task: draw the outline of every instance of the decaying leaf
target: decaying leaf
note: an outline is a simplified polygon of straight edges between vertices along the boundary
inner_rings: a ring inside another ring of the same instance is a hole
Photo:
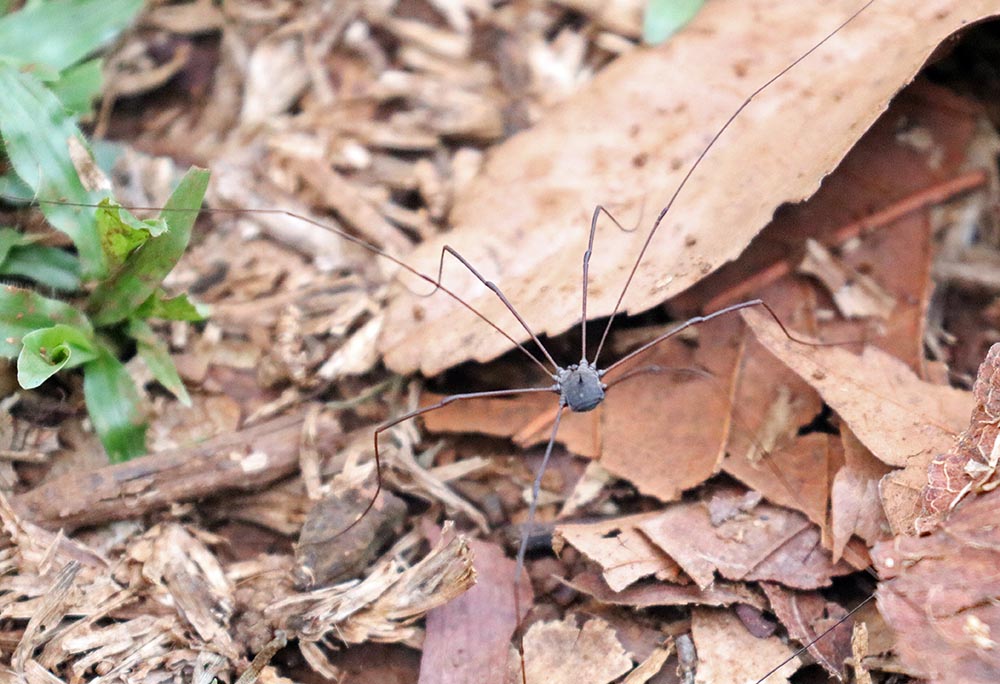
[[[1000,392],[1000,345],[993,345],[979,369],[973,392],[975,403],[969,422],[969,427],[960,435],[953,448],[937,456],[928,466],[926,483],[921,496],[922,510],[914,525],[918,533],[932,530],[965,496],[978,490],[988,490],[996,486],[997,468],[1000,458]]]
[[[621,591],[641,578],[652,575],[661,580],[677,580],[680,574],[679,566],[638,530],[641,524],[656,517],[657,513],[647,513],[592,523],[562,524],[557,527],[554,548],[560,548],[563,541],[570,544],[602,567],[604,580],[612,591]]]
[[[819,544],[819,532],[800,514],[758,501],[748,501],[743,491],[737,488],[720,488],[705,496],[702,501],[674,505],[640,525],[640,529],[675,561],[703,589],[714,581],[715,573],[732,580],[773,580],[790,587],[808,589],[827,585],[834,576],[850,573],[854,570],[844,562],[834,564]],[[722,517],[713,518],[712,508],[724,507],[729,511]],[[698,545],[691,545],[690,539],[699,539]]]
[[[927,466],[936,454],[946,451],[967,422],[973,403],[971,393],[922,381],[900,361],[872,347],[865,347],[860,357],[840,347],[819,347],[800,344],[787,338],[773,320],[756,311],[744,311],[743,317],[768,349],[814,387],[845,422],[865,447],[884,463],[906,469],[889,475],[883,482],[883,503],[886,514],[895,531],[907,529],[917,517],[919,486],[887,492],[886,481],[905,476],[920,483]]]
[[[597,573],[584,573],[565,581],[567,585],[604,603],[637,607],[685,605],[725,606],[737,603],[762,609],[766,606],[759,593],[751,590],[745,585],[718,580],[704,590],[692,584],[681,585],[660,581],[640,583],[620,591],[613,591]]]
[[[524,654],[528,684],[606,684],[632,669],[632,662],[617,639],[613,629],[600,618],[589,619],[579,627],[571,617],[562,621],[542,622],[531,625],[524,637]]]
[[[511,637],[518,623],[513,596],[515,565],[498,546],[473,539],[470,543],[477,582],[469,591],[428,613],[421,665],[420,684],[459,684],[478,681],[497,681],[497,674],[504,671],[509,655]],[[533,599],[530,583],[523,574],[520,592],[523,619]]]
[[[875,458],[871,453],[853,434],[847,426],[841,428],[841,441],[843,445],[844,465],[835,473],[830,494],[830,510],[833,558],[840,559],[852,535],[856,535],[871,545],[887,536],[890,531],[877,489],[881,479],[891,469]]]
[[[881,581],[877,593],[880,611],[897,635],[896,649],[907,672],[916,677],[937,683],[962,681],[970,684],[995,682],[1000,674],[1000,650],[997,646],[997,636],[1000,632],[1000,607],[992,600],[1000,590],[1000,581],[996,569],[1000,563],[1000,542],[997,538],[996,510],[1000,499],[1000,491],[994,490],[967,501],[956,509],[938,529],[924,537],[900,537],[875,545],[873,556]]]
[[[839,346],[808,346],[788,339],[767,315],[753,310],[744,312],[744,318],[767,348],[817,390],[823,398],[851,428],[860,441],[879,459],[890,466],[902,467],[919,460],[926,466],[933,454],[945,450],[966,423],[972,406],[971,395],[967,392],[922,381],[897,359],[868,346],[859,356]]]
[[[809,654],[834,678],[844,681],[844,662],[851,654],[851,643],[852,623],[848,621],[836,624],[847,612],[838,604],[827,601],[819,592],[798,592],[785,589],[779,585],[764,582],[762,586],[769,600],[771,609],[786,628],[789,636],[807,647]],[[833,628],[832,632],[824,634],[828,628]],[[824,638],[816,640],[821,633]]]
[[[718,609],[698,608],[692,612],[691,632],[697,652],[697,666],[695,682],[699,684],[743,684],[753,682],[788,658],[792,653],[792,649],[775,636],[759,639],[753,636],[732,613]],[[801,658],[795,658],[775,672],[768,681],[787,684],[789,677],[802,665]]]

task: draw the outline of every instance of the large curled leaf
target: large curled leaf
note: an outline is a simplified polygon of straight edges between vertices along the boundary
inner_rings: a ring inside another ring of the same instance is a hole
[[[34,195],[43,198],[56,198],[76,203],[96,203],[101,197],[84,189],[69,155],[67,140],[73,136],[83,143],[80,131],[67,114],[60,100],[32,74],[20,72],[12,64],[0,62],[0,130],[9,160],[18,176],[31,188]],[[71,238],[79,253],[84,274],[89,278],[105,272],[92,208],[45,203],[40,207],[50,223]]]
[[[109,352],[101,347],[96,358],[83,366],[85,399],[90,418],[111,462],[121,462],[145,453],[145,438],[147,427],[141,408],[141,400],[137,389],[126,368]]]
[[[59,324],[48,328],[35,330],[23,336],[23,345],[17,361],[17,375],[20,386],[26,389],[34,389],[60,370],[77,367],[97,357],[97,347],[92,336],[88,331],[68,325]]]
[[[31,290],[10,285],[0,288],[0,356],[13,359],[19,354],[23,338],[33,331],[61,324],[69,325],[92,335],[92,327],[84,314],[66,303],[45,297]]]
[[[91,297],[89,307],[94,324],[100,326],[109,325],[123,321],[139,308],[160,286],[163,280],[182,256],[189,242],[191,231],[207,187],[209,172],[202,169],[191,169],[184,177],[168,201],[161,214],[168,228],[167,232],[152,238],[131,254],[117,271],[99,284]]]

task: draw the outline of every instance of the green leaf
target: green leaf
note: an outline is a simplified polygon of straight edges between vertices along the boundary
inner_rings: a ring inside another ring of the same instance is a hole
[[[84,379],[84,395],[90,418],[111,462],[121,462],[146,453],[145,440],[147,427],[143,414],[139,392],[124,366],[106,349],[100,348],[97,358],[83,365]]]
[[[60,291],[72,291],[80,288],[79,264],[75,256],[64,250],[49,246],[34,244],[41,239],[41,235],[26,235],[13,228],[0,228],[0,276],[14,276],[34,281],[38,285]]]
[[[64,70],[111,41],[130,23],[143,4],[142,0],[52,0],[44,3],[35,3],[19,11],[0,18],[0,56],[26,64],[44,65],[56,71]]]
[[[33,196],[85,204],[95,204],[101,197],[96,193],[89,193],[83,187],[69,155],[68,138],[75,137],[83,142],[80,131],[68,116],[59,100],[32,75],[18,72],[10,64],[0,63],[0,131],[5,143],[7,156],[19,177],[32,188]],[[96,277],[105,271],[92,208],[44,202],[40,207],[50,223],[71,238],[79,253],[83,272],[86,277]]]
[[[81,286],[79,262],[74,255],[62,249],[46,245],[28,244],[13,247],[4,261],[0,265],[0,275],[13,276],[31,280],[40,286],[62,292],[70,292],[78,290]]]
[[[66,109],[68,115],[77,118],[91,114],[93,102],[99,97],[103,84],[103,60],[95,58],[65,70],[56,81],[49,84],[50,88]]]
[[[664,42],[671,36],[686,25],[697,13],[706,0],[648,0],[644,14],[643,33],[643,39],[646,44],[657,45]]]
[[[127,334],[136,340],[138,353],[152,373],[155,379],[159,382],[169,391],[185,406],[191,407],[191,399],[176,369],[168,349],[155,333],[145,322],[133,319],[129,321],[127,328]]]
[[[105,258],[111,269],[121,266],[129,255],[138,247],[145,243],[149,238],[161,235],[167,231],[166,222],[162,219],[140,220],[109,199],[101,200],[96,216],[98,232]]]
[[[31,290],[9,285],[0,287],[0,357],[15,358],[19,354],[24,336],[36,330],[62,324],[68,325],[92,334],[92,327],[84,314],[68,304],[57,300],[44,297]]]
[[[14,247],[26,244],[32,240],[19,231],[8,227],[4,227],[0,229],[0,263],[6,260],[11,251]]]
[[[23,345],[17,361],[17,382],[25,389],[34,389],[60,370],[79,366],[97,357],[97,350],[92,335],[87,332],[71,326],[59,324],[51,327],[32,331],[23,337]]]
[[[157,291],[133,313],[136,319],[143,319],[156,318],[168,320],[196,322],[204,320],[209,316],[209,307],[205,304],[191,301],[185,292],[171,298],[164,298],[163,291]]]
[[[126,319],[158,289],[163,280],[181,258],[190,240],[191,230],[201,205],[210,175],[206,170],[193,168],[185,175],[161,212],[161,217],[166,220],[167,232],[149,240],[129,256],[125,263],[108,278],[99,283],[92,295],[88,307],[95,325],[104,326],[120,322]]]

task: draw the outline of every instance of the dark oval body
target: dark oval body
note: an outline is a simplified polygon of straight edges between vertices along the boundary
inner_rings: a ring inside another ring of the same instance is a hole
[[[579,365],[573,365],[560,371],[558,378],[562,398],[565,404],[574,412],[586,412],[594,409],[603,401],[605,394],[605,388],[596,369],[588,363],[584,362]]]

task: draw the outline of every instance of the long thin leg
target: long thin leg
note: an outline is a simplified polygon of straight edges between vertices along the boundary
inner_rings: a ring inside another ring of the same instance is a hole
[[[532,329],[495,283],[486,279],[473,265],[454,249],[447,244],[441,250],[437,280],[438,286],[425,296],[433,295],[440,287],[443,276],[444,258],[446,253],[450,254],[471,272],[480,282],[494,293],[530,336],[537,346],[552,365],[554,371],[558,371],[559,366]]]
[[[239,209],[213,208],[211,212],[222,214],[254,214],[284,216],[298,220],[336,235],[347,241],[360,246],[400,267],[409,273],[434,286],[432,293],[440,290],[494,329],[542,369],[548,377],[552,375],[541,361],[524,346],[490,320],[482,313],[440,282],[418,271],[401,260],[374,244],[340,229],[295,212],[278,209]],[[55,201],[38,199],[39,204],[55,204],[74,207],[93,207],[86,203]],[[122,206],[129,211],[160,211],[158,207]],[[200,214],[201,209],[176,209],[176,213],[192,212]],[[501,294],[504,302],[519,320],[524,324],[521,318]],[[547,357],[552,360],[547,351],[542,348]]]
[[[837,346],[861,340],[842,341],[829,343],[809,341],[792,335],[773,309],[761,299],[754,299],[732,305],[703,316],[695,316],[691,318],[626,355],[602,371],[602,375],[610,371],[664,341],[688,328],[714,319],[730,313],[755,306],[762,307],[775,321],[787,337],[794,342],[810,346]]]
[[[653,238],[665,217],[692,176],[709,152],[731,125],[758,95],[817,50],[876,1],[869,0],[864,5],[818,42],[752,92],[719,129],[688,169],[654,223],[627,278],[603,332],[593,363],[596,365],[615,317],[619,311],[623,300]]]
[[[784,666],[804,653],[812,646],[853,616],[867,604],[875,598],[874,593],[865,599],[832,625],[797,650],[755,682],[754,684],[761,684]]]
[[[459,400],[478,398],[507,396],[534,393],[549,392],[559,393],[557,384],[549,387],[539,388],[526,388],[466,393],[451,395],[444,398],[435,404],[411,411],[381,424],[376,428],[373,434],[374,454],[376,473],[376,490],[366,506],[359,516],[346,527],[335,535],[334,539],[344,534],[357,525],[375,505],[383,485],[381,473],[381,457],[379,447],[379,435],[386,430],[400,423],[410,419],[433,411]]]
[[[526,684],[526,675],[523,644],[523,635],[521,631],[521,611],[520,588],[530,529],[533,525],[541,487],[541,481],[550,458],[558,432],[565,404],[561,397],[555,418],[552,431],[541,463],[538,469],[533,483],[531,500],[529,506],[528,517],[522,533],[517,555],[514,582],[514,593],[515,615],[517,621],[518,647],[521,663],[522,684]]]
[[[583,256],[582,279],[582,305],[581,328],[581,360],[586,360],[586,335],[588,292],[588,284],[589,264],[592,253],[595,237],[597,223],[601,213],[605,214],[622,232],[630,233],[635,231],[639,224],[630,229],[624,228],[618,220],[602,205],[597,205],[593,213],[591,222],[587,248]],[[640,212],[640,221],[642,212]]]

